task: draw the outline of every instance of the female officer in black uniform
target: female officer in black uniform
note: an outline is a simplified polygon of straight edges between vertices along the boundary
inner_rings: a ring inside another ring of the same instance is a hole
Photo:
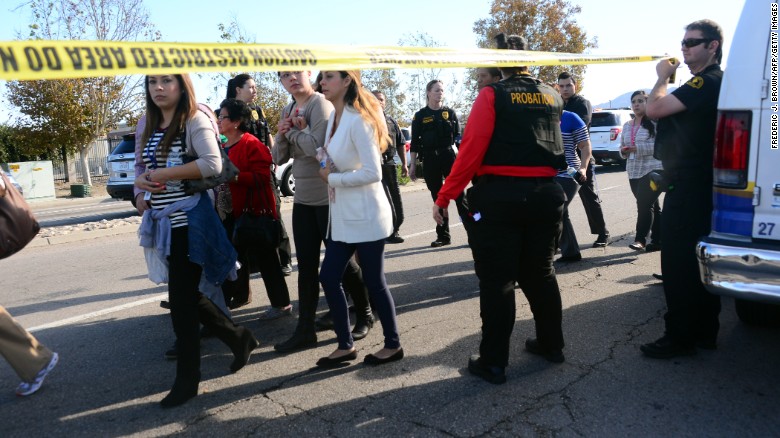
[[[443,105],[444,89],[442,81],[436,79],[429,82],[426,87],[427,93],[427,106],[418,111],[415,115],[412,124],[412,136],[410,148],[411,156],[411,164],[409,175],[412,180],[416,180],[416,163],[418,154],[423,164],[424,180],[435,202],[444,180],[449,174],[455,159],[455,153],[452,148],[455,138],[459,133],[459,126],[456,114],[452,109]],[[437,238],[431,243],[431,247],[439,247],[451,244],[451,237],[449,231],[448,220],[445,216],[443,223],[436,226]],[[467,213],[463,193],[456,200],[456,207],[462,219]]]

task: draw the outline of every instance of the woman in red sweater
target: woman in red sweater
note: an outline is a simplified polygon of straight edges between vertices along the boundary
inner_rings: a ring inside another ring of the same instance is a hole
[[[251,208],[254,214],[272,216],[278,220],[279,216],[270,182],[272,159],[269,149],[258,139],[248,132],[251,119],[251,111],[245,102],[230,97],[221,103],[218,117],[220,132],[228,139],[224,147],[230,159],[240,171],[235,180],[229,184],[232,201],[232,216],[228,215],[224,221],[229,236],[233,236],[235,222],[246,208]],[[275,247],[248,247],[234,241],[242,267],[238,272],[238,279],[227,289],[234,288],[225,295],[231,295],[229,304],[233,308],[251,301],[251,291],[249,283],[249,272],[260,272],[266,287],[271,306],[260,318],[265,319],[291,315],[292,307],[280,260]],[[251,199],[247,198],[251,192]]]

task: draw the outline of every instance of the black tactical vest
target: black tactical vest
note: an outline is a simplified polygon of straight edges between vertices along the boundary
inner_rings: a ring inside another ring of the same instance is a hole
[[[560,118],[564,102],[554,89],[529,76],[523,75],[515,75],[498,83],[488,85],[495,90],[495,106],[496,116],[494,132],[482,164],[500,166],[548,166],[557,169],[566,169],[563,143],[560,128]]]
[[[428,107],[424,108],[417,113],[420,117],[422,146],[424,152],[431,152],[435,150],[450,148],[454,141],[456,135],[453,120],[454,111],[450,108],[445,106],[438,110],[433,110]]]

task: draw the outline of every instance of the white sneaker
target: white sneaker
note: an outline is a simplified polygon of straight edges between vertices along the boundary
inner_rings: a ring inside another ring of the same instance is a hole
[[[15,391],[18,396],[28,396],[38,391],[42,385],[45,378],[55,367],[58,362],[58,354],[55,352],[47,366],[38,372],[33,382],[21,382]]]

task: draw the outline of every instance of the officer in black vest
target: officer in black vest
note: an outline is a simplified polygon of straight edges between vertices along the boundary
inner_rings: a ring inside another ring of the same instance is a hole
[[[444,181],[449,175],[456,156],[452,147],[459,132],[459,124],[455,112],[450,108],[443,105],[444,89],[442,81],[436,79],[429,82],[426,87],[428,105],[417,112],[414,116],[412,124],[412,136],[410,148],[411,160],[409,175],[412,180],[416,180],[416,158],[420,156],[423,166],[424,179],[433,199],[436,199]],[[431,247],[440,247],[452,243],[446,216],[442,223],[436,226],[437,238],[431,243]],[[456,207],[461,218],[465,217],[467,213],[463,192],[456,198]]]
[[[554,180],[555,175],[566,166],[560,123],[563,106],[562,99],[553,88],[530,76],[527,67],[509,67],[500,69],[504,79],[481,90],[473,106],[458,157],[433,207],[433,219],[440,223],[446,216],[450,200],[458,196],[476,174],[475,185],[468,191],[469,221],[469,239],[480,287],[480,313],[482,320],[482,339],[478,355],[472,356],[468,364],[469,371],[491,383],[497,384],[505,382],[505,368],[508,364],[509,344],[516,316],[514,285],[516,280],[529,301],[536,325],[536,338],[528,338],[524,344],[527,351],[556,363],[563,362],[562,305],[553,263],[557,237],[560,233],[565,196],[562,188]],[[526,50],[527,42],[522,36],[496,36],[499,49]]]

